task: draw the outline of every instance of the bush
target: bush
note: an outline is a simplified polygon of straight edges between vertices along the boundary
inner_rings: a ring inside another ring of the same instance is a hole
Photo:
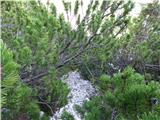
[[[146,85],[145,81],[143,76],[135,72],[131,67],[127,67],[123,72],[119,73],[113,75],[113,77],[110,77],[106,75],[102,75],[100,78],[100,90],[104,93],[100,96],[94,98],[90,101],[85,103],[83,107],[82,108],[84,112],[82,113],[85,119],[88,120],[97,120],[101,119],[110,120],[112,116],[113,111],[115,112],[115,116],[119,119],[134,119],[134,120],[138,119],[137,116],[142,117],[145,112],[149,112],[153,110],[159,114],[160,113],[158,109],[160,105],[158,104],[154,104],[152,103],[152,99],[160,99],[160,94],[159,92],[160,88],[159,83],[152,81],[150,82]]]
[[[61,116],[61,119],[64,120],[74,120],[73,116],[69,113],[66,111],[65,110]]]
[[[1,46],[2,60],[1,58],[2,66],[2,72],[3,70],[2,77],[1,87],[2,91],[2,119],[7,120],[13,120],[21,118],[21,117],[34,120],[39,118],[39,114],[40,110],[36,100],[35,100],[33,96],[36,96],[36,93],[34,93],[33,89],[30,88],[20,81],[20,78],[18,74],[19,69],[19,65],[13,60],[13,56],[12,52],[8,49],[7,48],[5,44],[1,41]]]
[[[149,112],[150,113],[145,113],[141,116],[143,117],[138,120],[160,120],[160,115],[159,115],[155,113]]]

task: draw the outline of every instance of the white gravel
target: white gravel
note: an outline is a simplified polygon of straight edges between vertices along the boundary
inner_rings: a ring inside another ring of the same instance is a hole
[[[64,111],[65,110],[71,114],[72,116],[73,114],[74,119],[77,120],[82,120],[80,116],[77,112],[74,107],[76,105],[82,106],[84,102],[84,101],[88,101],[90,97],[97,95],[97,94],[96,90],[97,91],[92,85],[92,83],[86,80],[81,79],[80,74],[76,71],[72,72],[69,72],[68,75],[64,75],[62,78],[62,79],[69,87],[71,91],[70,92],[68,96],[68,104],[58,110],[51,119],[52,120],[61,120],[60,118],[62,114]]]

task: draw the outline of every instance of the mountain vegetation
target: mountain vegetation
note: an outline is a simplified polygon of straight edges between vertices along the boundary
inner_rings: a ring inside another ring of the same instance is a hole
[[[133,18],[130,14],[134,7],[134,3],[131,1],[116,0],[118,1],[108,1],[104,0],[101,2],[95,0],[91,0],[85,12],[83,9],[85,2],[82,0],[76,0],[74,6],[69,2],[63,1],[65,13],[58,15],[56,6],[53,3],[45,5],[38,1],[1,1],[1,43],[0,47],[1,51],[1,102],[1,112],[3,120],[48,120],[50,115],[52,117],[56,110],[67,104],[67,96],[70,90],[67,85],[59,79],[62,75],[72,70],[78,69],[84,78],[90,80],[99,90],[99,95],[92,98],[81,107],[76,105],[77,110],[85,120],[160,120],[160,31],[160,4],[158,0],[143,7],[139,17]],[[69,113],[64,112],[61,119],[68,120],[74,119]],[[76,19],[76,24],[72,27],[72,18]],[[40,117],[40,111],[44,111],[43,117]]]

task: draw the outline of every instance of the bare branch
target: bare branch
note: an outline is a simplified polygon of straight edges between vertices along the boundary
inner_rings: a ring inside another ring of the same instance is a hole
[[[54,113],[51,107],[48,103],[44,102],[38,102],[39,104],[43,104],[47,106],[50,110],[52,114],[53,116],[54,114]]]

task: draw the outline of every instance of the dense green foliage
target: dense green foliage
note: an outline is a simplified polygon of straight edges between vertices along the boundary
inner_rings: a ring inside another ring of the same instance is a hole
[[[124,69],[127,65],[131,65],[133,67],[139,72],[142,74],[145,74],[148,79],[148,75],[155,80],[160,80],[159,75],[159,62],[160,58],[159,57],[160,55],[159,50],[160,50],[159,46],[160,42],[159,34],[160,24],[159,26],[160,21],[159,16],[160,18],[160,11],[159,13],[160,6],[158,2],[158,1],[151,4],[149,4],[144,8],[143,9],[139,17],[135,18],[131,18],[128,22],[126,31],[121,33],[122,34],[115,38],[113,36],[109,37],[109,35],[106,36],[108,37],[103,36],[104,41],[103,39],[102,45],[96,44],[95,48],[96,52],[94,52],[91,49],[88,55],[86,55],[87,58],[80,68],[83,71],[82,74],[89,79],[90,78],[94,76],[95,77],[99,77],[101,74],[106,73],[111,75],[116,72],[117,72],[118,69]]]
[[[91,53],[91,58],[81,69],[83,75],[88,78],[92,78],[98,85],[100,89],[100,96],[94,98],[90,101],[85,103],[82,108],[78,107],[78,110],[86,120],[134,120],[154,120],[152,119],[158,120],[160,117],[159,95],[160,87],[159,81],[160,81],[159,57],[160,55],[159,51],[160,49],[160,39],[159,37],[160,23],[159,19],[160,15],[160,6],[158,2],[150,4],[145,8],[142,11],[139,17],[130,20],[128,24],[128,28],[127,33],[125,33],[120,37],[115,39],[114,43],[113,43],[115,47],[107,50],[101,48],[105,53],[101,52],[101,56],[110,51],[112,56],[110,58],[107,54],[108,59],[101,59],[96,55],[94,55],[94,59]],[[129,65],[136,69],[134,70],[130,67],[126,67]],[[157,102],[156,104],[153,104],[153,100]],[[114,38],[112,36],[111,41],[113,42]],[[135,70],[139,72],[140,73],[136,73]],[[97,54],[100,52],[94,52]],[[112,49],[115,51],[111,52]]]
[[[61,119],[64,120],[74,120],[73,116],[69,113],[65,111],[64,111],[62,115],[61,114]]]
[[[98,119],[111,120],[113,116],[112,115],[115,110],[115,117],[116,115],[118,120],[122,116],[126,119],[133,119],[135,120],[139,118],[143,113],[153,111],[159,115],[160,115],[160,106],[152,104],[152,99],[155,98],[158,100],[160,96],[160,86],[158,82],[151,81],[151,82],[146,85],[145,81],[143,76],[137,73],[135,73],[135,71],[129,67],[128,67],[121,73],[114,74],[112,78],[106,75],[102,75],[100,78],[101,83],[100,87],[102,90],[103,95],[98,97],[92,98],[94,99],[90,101],[85,104],[83,110],[84,108],[87,112],[88,113],[84,116],[86,120],[96,120]]]
[[[36,96],[36,93],[33,93],[32,89],[30,88],[20,81],[20,78],[18,74],[19,69],[20,65],[17,64],[13,59],[13,53],[8,49],[7,48],[5,44],[1,42],[1,52],[2,58],[1,58],[3,74],[2,75],[2,90],[2,119],[7,120],[9,119],[14,120],[18,118],[22,118],[35,119],[38,117],[39,117],[39,113],[40,111],[39,107],[36,103],[37,100],[33,98],[35,97],[32,96]]]
[[[45,115],[43,119],[47,119],[59,108],[67,104],[67,97],[69,90],[66,84],[59,80],[61,75],[70,70],[78,68],[82,75],[96,85],[99,89],[100,95],[92,98],[91,101],[85,103],[83,107],[76,106],[77,109],[86,120],[160,120],[160,107],[159,103],[160,99],[160,37],[160,4],[156,1],[144,7],[140,15],[136,18],[130,17],[130,12],[135,5],[130,1],[116,0],[118,1],[107,1],[105,0],[101,2],[92,0],[88,6],[86,11],[83,11],[83,0],[76,0],[74,7],[70,2],[62,1],[66,15],[62,14],[58,15],[55,4],[47,4],[46,6],[37,1],[16,2],[12,1],[1,1],[1,9],[2,13],[1,18],[1,57],[2,79],[1,85],[2,93],[2,119],[7,120],[17,120],[21,119],[30,120],[35,120],[40,119],[39,116],[40,111],[44,111]],[[61,117],[65,120],[73,120],[73,116],[66,112],[64,112]],[[76,20],[76,26],[71,26],[73,16]],[[81,16],[80,12],[84,13]]]
[[[11,89],[8,91],[2,93],[7,94],[3,101],[7,100],[4,105],[2,102],[2,107],[9,109],[9,111],[14,111],[16,106],[17,113],[20,114],[23,108],[25,115],[29,111],[33,114],[37,113],[37,118],[31,117],[36,120],[39,115],[40,110],[38,106],[39,104],[42,111],[45,111],[51,115],[57,107],[61,107],[67,103],[67,99],[66,98],[68,94],[69,90],[67,86],[59,80],[56,76],[56,70],[54,66],[57,60],[57,46],[55,41],[57,34],[61,34],[60,30],[60,26],[58,20],[55,15],[50,15],[47,11],[44,6],[35,2],[13,2],[7,1],[9,2],[2,2],[2,25],[5,25],[2,28],[2,38],[9,48],[12,53],[8,53],[8,51],[4,50],[4,55],[2,50],[2,55],[5,59],[9,61],[11,59],[11,62],[5,63],[7,62],[2,60],[3,75],[7,75],[2,79],[2,86],[12,87],[16,90]],[[45,72],[48,68],[49,69],[47,72],[49,75],[38,81],[35,81],[35,77],[37,73]],[[25,104],[30,102],[33,98],[37,101],[35,105],[34,101],[30,103],[34,105],[32,105],[25,109]],[[8,119],[17,119],[13,117],[18,117],[14,112],[10,112],[12,115],[8,116]],[[17,93],[16,97],[13,93]],[[13,59],[16,63],[12,62]],[[23,82],[27,83],[26,86]],[[19,81],[21,77],[22,81]],[[31,108],[32,110],[27,110]]]

